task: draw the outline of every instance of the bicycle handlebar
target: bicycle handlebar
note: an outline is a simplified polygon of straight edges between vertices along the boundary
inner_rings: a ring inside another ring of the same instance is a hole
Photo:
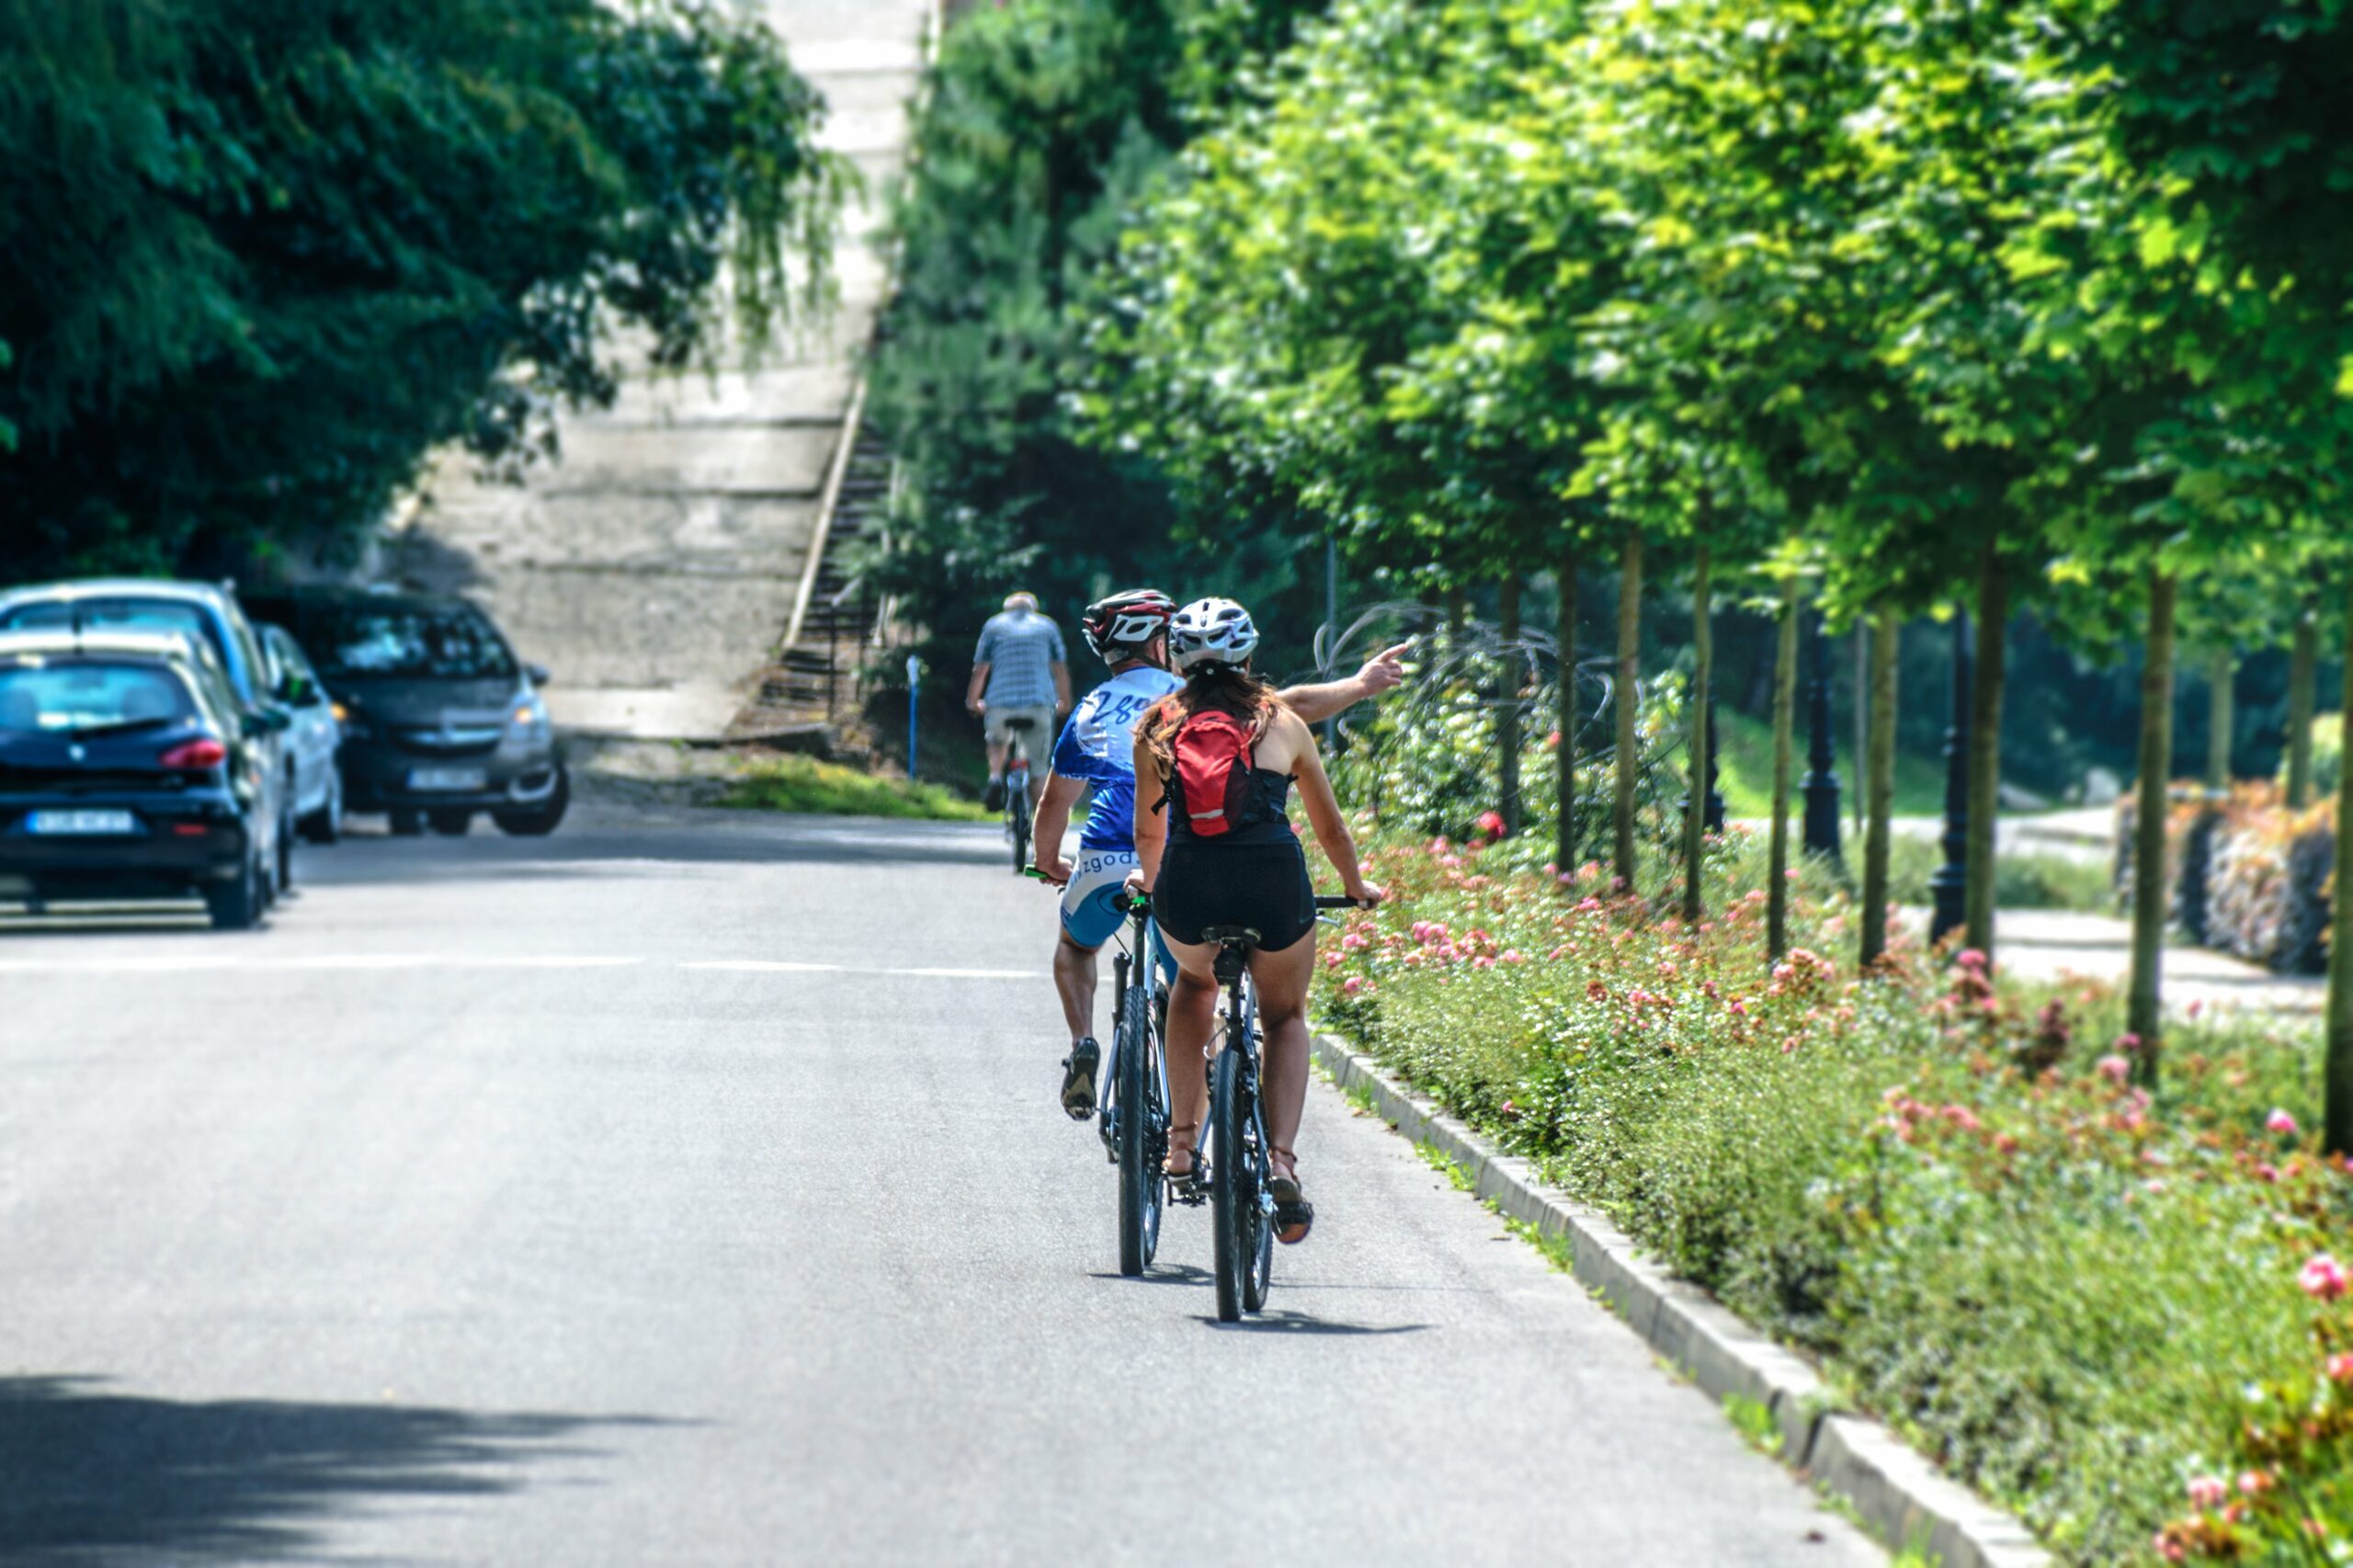
[[[1371,900],[1360,900],[1345,895],[1316,895],[1314,904],[1318,910],[1369,909],[1376,907]]]

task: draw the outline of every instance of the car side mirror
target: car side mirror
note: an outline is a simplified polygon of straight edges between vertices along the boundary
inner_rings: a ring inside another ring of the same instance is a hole
[[[551,673],[545,665],[534,663],[524,665],[524,673],[534,687],[548,685],[551,678]]]
[[[249,710],[244,716],[244,727],[247,734],[256,736],[283,733],[291,727],[291,716],[282,709],[267,708]]]
[[[282,686],[280,693],[281,699],[293,707],[307,707],[314,705],[321,698],[314,682],[301,675],[290,675]]]

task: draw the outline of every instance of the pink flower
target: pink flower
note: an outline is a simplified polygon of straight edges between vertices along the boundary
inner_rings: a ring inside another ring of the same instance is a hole
[[[2283,1108],[2275,1108],[2269,1113],[2265,1124],[2267,1131],[2276,1135],[2293,1138],[2301,1130],[2295,1119]]]
[[[1994,1141],[1995,1148],[2004,1154],[2013,1154],[2019,1149],[2019,1142],[2014,1135],[2005,1132],[1996,1135]]]
[[[2329,1357],[2325,1363],[2325,1372],[2331,1381],[2341,1383],[2353,1382],[2353,1352],[2341,1352]]]
[[[2322,1301],[2335,1301],[2345,1294],[2348,1286],[2348,1278],[2343,1267],[2329,1253],[2317,1254],[2303,1266],[2298,1277],[2298,1283],[2306,1293]]]
[[[1506,834],[1506,821],[1498,812],[1490,810],[1482,813],[1476,820],[1476,825],[1494,838],[1499,838]]]
[[[1359,976],[1351,976],[1342,983],[1341,990],[1344,995],[1352,997],[1360,994],[1364,987],[1363,978]]]
[[[1490,969],[1494,967],[1496,961],[1495,958],[1483,954],[1476,957],[1473,960],[1474,968],[1482,970]]]
[[[1972,948],[1963,949],[1956,955],[1956,965],[1966,971],[1984,971],[1987,965],[1987,958],[1983,950]]]
[[[1343,937],[1340,946],[1345,949],[1351,951],[1363,949],[1370,945],[1366,937],[1359,934],[1350,933]]]
[[[2190,1479],[2187,1488],[2188,1499],[2192,1506],[2202,1510],[2219,1509],[2229,1498],[2229,1484],[2222,1477],[2212,1475],[2202,1475]]]
[[[2096,1071],[2120,1087],[2128,1081],[2131,1070],[2131,1062],[2125,1057],[2112,1054],[2101,1057],[2096,1064]]]
[[[2271,1486],[2272,1482],[2267,1471],[2249,1470],[2241,1472],[2237,1479],[2237,1486],[2242,1493],[2251,1496],[2258,1494]]]
[[[1728,1011],[1734,1016],[1747,1017],[1749,1010],[1744,999],[1734,998],[1728,1006]]]
[[[1500,962],[1514,964],[1521,963],[1526,961],[1525,956],[1517,949],[1506,949],[1500,956]]]
[[[2188,1005],[2186,1012],[2188,1018],[2194,1020],[2199,1017],[2203,1008],[2203,999],[2193,999]]]
[[[2165,1533],[2160,1531],[2154,1539],[2154,1549],[2168,1562],[2178,1562],[2186,1561],[2186,1548],[2169,1539]]]

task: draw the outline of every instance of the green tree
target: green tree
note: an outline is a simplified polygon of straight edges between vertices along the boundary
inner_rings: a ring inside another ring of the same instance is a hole
[[[733,338],[754,352],[826,263],[838,168],[813,145],[822,106],[767,30],[706,1],[428,0],[392,7],[346,0],[5,0],[0,6],[0,334],[17,352],[0,378],[0,415],[22,438],[0,474],[0,508],[16,520],[0,569],[17,575],[108,566],[153,569],[253,560],[290,546],[333,549],[369,527],[434,444],[463,437],[486,454],[509,456],[545,441],[550,404],[608,398],[608,323],[647,328],[661,359],[685,363]]]

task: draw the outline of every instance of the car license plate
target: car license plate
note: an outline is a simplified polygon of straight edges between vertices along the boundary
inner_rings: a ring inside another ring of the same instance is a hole
[[[135,817],[128,811],[98,810],[46,810],[30,812],[27,830],[35,835],[66,836],[124,835],[139,832]]]
[[[408,775],[408,789],[420,792],[455,792],[480,791],[486,788],[486,772],[478,768],[414,768]]]

